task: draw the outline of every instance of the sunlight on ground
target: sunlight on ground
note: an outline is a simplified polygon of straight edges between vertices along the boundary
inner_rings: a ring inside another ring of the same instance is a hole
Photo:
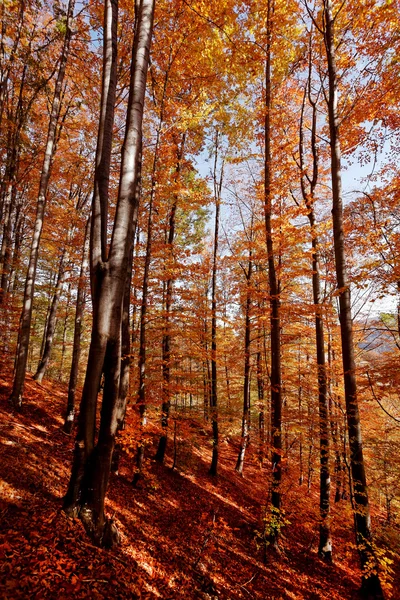
[[[24,495],[21,490],[17,490],[13,487],[4,481],[0,481],[0,499],[8,503],[11,501],[21,500],[26,497],[26,494]]]

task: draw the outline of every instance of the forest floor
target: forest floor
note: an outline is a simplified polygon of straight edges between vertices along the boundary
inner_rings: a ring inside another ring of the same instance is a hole
[[[263,507],[267,496],[268,466],[259,468],[256,450],[251,445],[245,460],[244,478],[234,472],[239,440],[224,439],[221,444],[219,475],[213,479],[208,474],[211,452],[209,425],[189,420],[177,427],[177,469],[171,470],[173,444],[170,440],[166,463],[163,467],[154,461],[158,430],[151,425],[146,432],[147,440],[145,474],[137,490],[131,486],[134,458],[126,439],[118,475],[111,476],[106,507],[107,514],[113,517],[121,535],[121,544],[112,550],[99,549],[91,544],[79,520],[71,520],[64,515],[61,508],[71,465],[74,438],[62,433],[63,413],[66,402],[66,387],[49,381],[37,385],[28,375],[22,412],[11,412],[8,400],[12,381],[7,373],[0,376],[0,597],[6,599],[130,599],[273,599],[342,600],[357,598],[360,576],[352,529],[352,515],[347,500],[333,506],[332,530],[334,543],[334,563],[328,566],[318,558],[318,494],[315,488],[308,495],[306,485],[300,486],[286,475],[283,488],[287,524],[282,534],[280,555],[268,549],[265,562],[262,540]],[[400,598],[399,528],[387,529],[378,513],[373,520],[381,544],[387,544],[382,561],[392,558],[392,588],[386,587],[387,597]]]

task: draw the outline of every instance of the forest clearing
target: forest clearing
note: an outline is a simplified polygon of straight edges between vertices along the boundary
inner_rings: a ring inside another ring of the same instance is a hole
[[[0,3],[0,215],[1,505],[2,592],[5,598],[279,598],[380,600],[400,597],[400,374],[398,367],[400,347],[400,8],[396,0],[9,0]]]

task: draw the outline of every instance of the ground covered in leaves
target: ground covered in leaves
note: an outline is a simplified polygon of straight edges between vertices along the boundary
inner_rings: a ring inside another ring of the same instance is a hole
[[[249,448],[243,478],[234,472],[239,441],[229,438],[222,441],[220,453],[220,473],[214,480],[208,474],[211,452],[209,425],[193,420],[181,421],[177,427],[177,467],[171,471],[173,449],[171,441],[165,466],[154,462],[157,434],[155,426],[148,428],[145,475],[137,490],[131,485],[134,461],[128,427],[118,475],[111,475],[106,513],[114,518],[121,535],[121,544],[114,550],[105,550],[92,546],[79,520],[67,519],[61,509],[72,459],[73,439],[61,431],[67,389],[52,382],[37,384],[28,376],[22,413],[12,412],[8,402],[12,379],[5,373],[0,378],[0,597],[12,600],[21,598],[94,599],[106,598],[221,599],[356,599],[360,576],[352,531],[352,517],[348,502],[342,501],[333,507],[334,564],[326,565],[317,556],[318,530],[318,496],[316,488],[307,494],[306,486],[299,486],[287,473],[283,489],[287,524],[283,532],[280,556],[263,547],[262,539],[264,507],[268,490],[268,466],[260,470],[255,449]],[[387,596],[396,598],[400,585],[398,556],[394,544],[398,546],[399,530],[386,531],[377,514],[374,526],[388,547],[381,560],[394,559],[391,576],[386,574]]]

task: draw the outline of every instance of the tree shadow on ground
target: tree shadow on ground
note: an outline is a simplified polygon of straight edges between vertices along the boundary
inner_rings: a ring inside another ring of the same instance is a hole
[[[255,451],[249,450],[243,479],[234,472],[237,444],[222,445],[219,476],[213,479],[208,473],[211,451],[207,437],[200,435],[193,427],[196,444],[185,446],[186,458],[178,457],[178,471],[160,465],[152,458],[158,438],[149,427],[149,436],[153,442],[147,453],[144,476],[138,490],[131,486],[134,458],[123,453],[119,474],[111,476],[106,508],[107,515],[114,518],[121,534],[121,544],[111,551],[94,547],[89,541],[79,520],[68,519],[61,511],[61,500],[67,486],[74,440],[60,431],[67,393],[46,383],[43,390],[33,383],[28,385],[28,396],[23,413],[10,415],[7,401],[9,386],[0,381],[4,389],[0,397],[0,476],[3,482],[1,514],[0,547],[3,561],[0,570],[0,582],[6,598],[18,599],[30,596],[43,599],[116,598],[174,598],[269,599],[345,600],[356,597],[359,576],[353,551],[330,567],[323,564],[309,545],[310,534],[305,524],[315,517],[315,499],[305,497],[299,507],[288,494],[288,506],[292,522],[285,530],[283,542],[284,553],[279,557],[267,551],[267,563],[263,564],[262,529],[263,507],[267,490],[266,470],[259,470]],[[169,443],[167,465],[171,464],[173,447]],[[351,522],[346,529],[351,540]],[[347,543],[342,538],[337,544]]]

